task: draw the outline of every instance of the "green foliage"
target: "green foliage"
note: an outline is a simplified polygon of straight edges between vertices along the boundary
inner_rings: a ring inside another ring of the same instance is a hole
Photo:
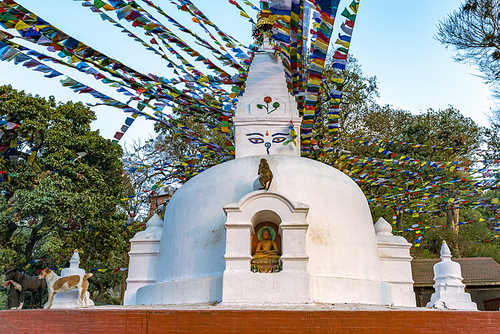
[[[32,259],[47,258],[30,266],[28,272],[45,267],[63,268],[75,249],[81,250],[81,267],[88,271],[92,268],[115,268],[124,266],[123,254],[128,251],[127,241],[135,231],[122,229],[128,216],[121,210],[117,210],[117,202],[124,194],[126,184],[122,176],[122,165],[119,159],[122,153],[121,147],[100,136],[98,131],[91,131],[90,124],[96,117],[89,108],[80,103],[56,103],[53,97],[46,99],[16,91],[9,86],[1,86],[0,91],[0,118],[18,124],[14,130],[4,130],[1,140],[3,155],[0,161],[0,170],[9,173],[0,184],[0,190],[4,196],[0,197],[0,271],[15,267],[25,267]]]
[[[199,144],[184,138],[177,132],[159,122],[155,124],[156,138],[145,143],[135,143],[131,149],[126,151],[124,155],[126,176],[130,181],[130,194],[136,194],[158,189],[158,185],[171,184],[161,190],[172,195],[178,187],[207,168],[219,163],[222,158]],[[220,147],[227,149],[228,140],[220,130],[221,123],[212,117],[190,114],[182,109],[175,109],[174,118],[166,120],[172,124],[179,123],[198,134],[202,138]],[[151,196],[158,192],[153,193],[149,192],[135,199],[133,203],[125,209],[138,221],[144,221],[148,212]],[[214,99],[207,95],[205,103],[218,103]],[[232,136],[232,128],[229,126],[229,136]],[[140,166],[155,166],[146,168]]]
[[[460,5],[459,9],[456,10],[438,24],[438,32],[436,38],[447,47],[451,47],[456,50],[455,60],[459,62],[470,63],[476,65],[483,74],[485,81],[490,84],[496,99],[500,97],[499,75],[500,71],[500,42],[499,38],[500,30],[498,23],[500,15],[500,1],[496,0],[466,0]]]
[[[413,257],[438,257],[442,238],[449,242],[456,256],[490,256],[498,248],[496,242],[483,244],[479,241],[492,239],[494,235],[492,222],[464,225],[453,228],[423,229],[425,226],[452,225],[457,217],[461,221],[487,219],[496,213],[464,206],[459,209],[442,198],[432,198],[425,195],[436,194],[444,197],[465,198],[471,201],[480,197],[481,189],[476,196],[463,197],[470,194],[473,174],[465,172],[406,163],[397,163],[398,159],[386,161],[382,164],[370,164],[363,158],[374,158],[380,160],[395,158],[391,155],[403,156],[423,162],[441,162],[478,160],[476,150],[480,148],[486,136],[500,141],[489,132],[451,106],[446,109],[432,110],[415,115],[407,111],[378,105],[375,99],[378,95],[376,78],[365,76],[356,60],[349,56],[346,70],[340,71],[327,67],[320,112],[316,121],[314,131],[315,139],[326,148],[333,149],[333,154],[316,154],[314,158],[332,165],[358,180],[358,184],[369,199],[373,222],[382,217],[391,223],[397,212],[395,231],[410,228],[416,224],[424,230],[421,246],[412,250]],[[344,83],[339,117],[339,144],[332,148],[328,131],[328,112],[333,104],[327,93],[334,87],[331,78],[342,78]],[[413,243],[417,236],[416,232],[404,232],[403,236]],[[468,150],[457,150],[438,148],[432,146],[463,148]],[[424,146],[403,145],[398,142],[416,143]],[[346,155],[356,157],[357,161],[345,160]],[[473,166],[469,161],[456,166]]]

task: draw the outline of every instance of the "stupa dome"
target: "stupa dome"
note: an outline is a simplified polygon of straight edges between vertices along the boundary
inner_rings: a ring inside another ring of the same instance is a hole
[[[380,263],[377,253],[377,244],[370,211],[364,195],[355,182],[341,172],[323,163],[295,156],[274,155],[239,158],[211,168],[190,180],[175,193],[168,205],[165,214],[162,241],[158,259],[156,282],[183,282],[188,286],[190,281],[202,278],[210,278],[210,284],[203,285],[210,291],[199,291],[200,287],[185,293],[213,296],[211,301],[221,300],[222,278],[225,267],[226,232],[224,226],[227,219],[222,206],[232,202],[236,202],[253,191],[261,158],[266,158],[274,175],[269,191],[274,191],[309,206],[307,221],[309,225],[306,236],[306,251],[309,258],[307,269],[311,277],[311,288],[313,300],[319,302],[353,302],[380,303],[381,280]],[[158,299],[156,303],[168,303],[176,301],[161,295],[168,295],[168,287],[161,288],[162,283],[157,283],[138,290],[137,300],[140,304],[142,294]]]

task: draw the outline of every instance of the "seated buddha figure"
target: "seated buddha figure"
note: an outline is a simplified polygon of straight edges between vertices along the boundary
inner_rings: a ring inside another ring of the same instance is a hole
[[[278,254],[279,250],[277,244],[272,239],[270,230],[265,226],[262,231],[262,240],[257,245],[255,253],[253,256],[252,261],[253,268],[252,271],[265,272],[274,272],[276,267],[279,263],[280,255]]]

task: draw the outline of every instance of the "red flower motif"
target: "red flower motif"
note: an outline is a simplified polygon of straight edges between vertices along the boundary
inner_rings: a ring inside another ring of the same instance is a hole
[[[272,98],[270,96],[266,96],[264,99],[264,102],[268,103],[272,102]]]

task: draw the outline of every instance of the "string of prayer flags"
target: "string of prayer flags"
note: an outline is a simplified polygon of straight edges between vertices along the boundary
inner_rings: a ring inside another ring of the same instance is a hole
[[[466,221],[454,223],[449,225],[447,224],[431,226],[425,226],[419,227],[418,225],[411,228],[400,230],[396,230],[392,232],[394,233],[398,233],[415,231],[416,233],[421,234],[421,231],[426,229],[430,229],[441,228],[452,226],[456,226],[475,223],[488,221],[492,221],[497,219],[496,217],[493,217],[489,218],[485,218],[487,219],[482,218],[476,221],[477,220]]]
[[[480,243],[489,243],[494,241],[500,238],[500,222],[498,219],[500,218],[500,214],[495,217],[495,219],[497,219],[496,223],[494,227],[494,232],[495,234],[493,238],[488,240],[481,240]]]
[[[126,66],[120,62],[105,55],[91,48],[85,44],[66,34],[30,12],[20,14],[32,18],[32,20],[27,20],[23,21],[30,26],[19,32],[22,36],[25,39],[41,45],[47,46],[49,51],[59,51],[58,56],[64,57],[69,57],[71,63],[79,61],[88,62],[106,71],[114,76],[124,79],[118,75],[117,69],[124,72],[133,77],[140,80],[143,84],[147,84],[141,80],[151,81],[148,77]],[[18,13],[18,4],[11,0],[8,0],[12,7],[8,8],[9,13]],[[25,33],[31,29],[34,29],[39,32],[39,36],[30,36]],[[0,16],[0,21],[4,26],[7,22],[4,16]],[[39,42],[43,35],[49,41],[41,43]],[[5,8],[5,0],[0,3],[0,8]]]
[[[126,271],[128,271],[128,268],[123,268],[107,269],[103,269],[93,268],[88,272],[99,272],[103,273],[110,272],[115,273],[119,271],[121,272]],[[57,270],[59,271],[65,269],[63,268],[49,268],[54,271]],[[43,269],[36,269],[38,270],[34,271],[35,274],[39,274]]]
[[[304,111],[303,109],[302,140],[301,149],[303,155],[310,155],[312,131],[317,107],[318,103],[324,65],[333,28],[333,25],[340,0],[333,0],[331,1],[315,1],[319,6],[323,6],[321,13],[321,22],[316,40],[314,44],[314,49],[311,55],[311,64],[308,72],[309,76],[307,84]]]
[[[254,5],[249,1],[247,0],[243,0],[243,3],[255,10],[260,12],[260,9]]]
[[[289,128],[289,134],[292,139],[287,140],[283,142],[283,145],[287,145],[291,142],[293,142],[294,145],[297,146],[296,137],[297,139],[297,134],[294,127],[293,121],[290,121]]]
[[[359,5],[359,0],[353,0],[348,8],[344,9],[341,15],[347,18],[345,22],[341,24],[341,29],[344,34],[338,34],[338,37],[335,43],[335,47],[331,62],[333,68],[345,70],[350,44],[356,16]],[[338,142],[338,120],[340,108],[340,103],[342,96],[342,92],[343,82],[341,78],[332,78],[333,89],[330,92],[330,97],[333,102],[332,108],[328,112],[328,127],[329,133],[332,138],[332,143],[335,144]]]
[[[117,66],[117,61],[111,59],[107,62],[95,62],[91,59],[86,58],[84,52],[82,61],[89,61],[94,65],[110,73],[114,76],[116,76],[119,74],[113,68],[117,68],[131,76],[137,78],[146,79],[146,76],[135,74],[138,73],[134,71],[131,73],[127,72],[127,68],[118,62],[119,66]],[[146,94],[152,87],[152,85],[145,83],[141,84],[132,79],[128,79],[122,76],[118,76],[122,79],[126,79],[126,80],[130,87],[135,88],[137,90],[141,89],[140,93]],[[71,43],[67,41],[60,45],[64,49],[67,47],[73,47],[75,44],[76,39],[72,39]],[[55,35],[58,36],[58,41],[64,38],[68,39],[69,37],[65,34],[61,32]],[[92,55],[93,58],[96,54],[101,57],[99,59],[103,58],[107,59],[107,57],[102,57],[102,55],[97,52]],[[69,55],[75,50],[72,49],[66,49]],[[111,63],[114,64],[111,70],[108,65]],[[172,91],[172,88],[163,86],[163,88],[166,88]],[[49,25],[52,30],[56,29]],[[51,48],[53,44],[50,44],[49,49]],[[113,81],[106,82],[113,84]],[[56,74],[53,71],[51,74],[52,75]],[[151,81],[149,78],[145,81]],[[42,29],[42,33],[46,30]],[[38,71],[42,68],[37,68]],[[35,62],[33,65],[37,65]],[[62,55],[65,56],[66,54]]]
[[[361,143],[367,141],[380,143],[381,142],[385,142],[390,144],[394,144],[410,146],[413,148],[431,148],[447,150],[452,150],[458,152],[474,152],[481,153],[488,152],[488,150],[477,149],[467,148],[457,148],[445,146],[437,145],[420,144],[408,142],[400,141],[388,140],[375,138],[371,138],[362,136],[351,136],[351,137],[359,140],[355,140],[353,139],[349,141],[356,144]]]
[[[125,120],[124,124],[121,126],[120,131],[117,131],[114,136],[112,141],[116,144],[123,136],[135,120],[139,115],[140,114],[133,114],[132,117],[127,117]]]
[[[170,30],[153,17],[143,8],[136,3],[135,3],[133,8],[129,6],[132,11],[140,11],[141,13],[132,17],[128,16],[124,17],[127,21],[140,22],[142,27],[150,34],[154,34],[163,39],[167,39],[171,42],[173,42],[177,45],[184,51],[194,57],[200,56],[200,54],[190,47]],[[223,54],[213,47],[206,41],[202,39],[197,35],[181,25],[170,16],[156,7],[152,2],[147,2],[147,4],[155,8],[177,26],[183,32],[188,33],[201,43],[198,44],[209,49],[213,52],[217,53],[220,60],[228,60],[228,65],[237,69],[241,69],[241,67],[224,48],[225,54]],[[225,73],[222,69],[218,68],[221,71]],[[143,15],[144,13],[147,17]],[[119,9],[125,8],[123,7]]]
[[[240,16],[244,17],[249,19],[249,20],[252,24],[256,24],[255,23],[253,20],[239,4],[234,0],[228,0],[229,2],[230,3],[236,6],[240,11]]]
[[[301,56],[300,55],[301,51],[302,33],[301,25],[299,24],[301,11],[303,10],[303,6],[301,6],[302,1],[298,0],[292,0],[292,4],[290,22],[290,66],[291,82],[292,90],[294,94],[298,94],[300,90],[299,84],[300,80]]]
[[[238,46],[244,46],[233,37],[219,29],[214,23],[210,21],[206,15],[189,0],[177,0],[183,5],[178,8],[189,13],[196,19],[198,23],[203,23],[211,27],[216,30],[219,37],[225,42],[227,47],[234,48]],[[222,46],[216,39],[215,41],[221,48]]]
[[[190,47],[171,31],[154,18],[143,8],[136,4],[133,9],[140,11],[148,15],[148,19],[142,15],[131,17],[127,16],[123,18],[129,21],[134,21],[134,26],[141,27],[146,31],[145,34],[151,36],[156,35],[168,51],[180,59],[182,64],[186,65],[187,70],[181,65],[177,65],[167,57],[161,46],[158,47],[159,52],[154,48],[139,38],[121,25],[117,23],[104,13],[100,13],[101,16],[105,15],[107,19],[115,26],[122,28],[122,32],[126,33],[135,40],[141,42],[147,49],[159,54],[173,66],[180,69],[187,74],[191,74],[195,76],[204,75],[186,60],[165,41],[166,40],[174,43],[191,56],[197,57],[195,61],[207,60],[203,57],[199,53]],[[210,45],[210,44],[188,29],[181,25],[170,16],[157,7],[151,2],[146,2],[151,6],[155,8],[170,21],[182,31],[188,33],[197,39],[201,43],[197,44],[209,49],[213,52],[218,54],[218,60],[230,60],[232,63],[228,65],[242,70],[240,65],[232,59],[228,58]],[[225,78],[229,75],[217,66],[213,65],[215,73],[223,73]],[[159,44],[153,37],[152,44]],[[207,86],[199,81],[195,81],[203,86]],[[140,21],[143,24],[135,24]],[[207,67],[211,70],[211,65]],[[219,84],[221,79],[217,79]],[[211,87],[217,90],[219,88]]]
[[[120,102],[108,96],[101,93],[96,90],[81,83],[69,77],[60,81],[62,85],[71,89],[85,93],[89,93],[96,98],[101,100],[104,104],[121,109],[126,112],[131,112],[138,115],[142,115],[155,120],[159,121],[173,129],[191,141],[200,142],[202,146],[215,150],[217,154],[226,155],[231,155],[231,153],[224,150],[214,143],[199,138],[199,135],[183,126],[179,127],[172,126],[170,123],[154,117],[153,116],[138,110]],[[14,49],[14,53],[16,54],[20,52],[0,41],[0,50],[4,50],[5,48]],[[123,134],[118,133],[119,138],[114,139],[119,139]],[[0,59],[1,55],[6,51],[0,51]],[[89,88],[84,90],[81,88]]]

